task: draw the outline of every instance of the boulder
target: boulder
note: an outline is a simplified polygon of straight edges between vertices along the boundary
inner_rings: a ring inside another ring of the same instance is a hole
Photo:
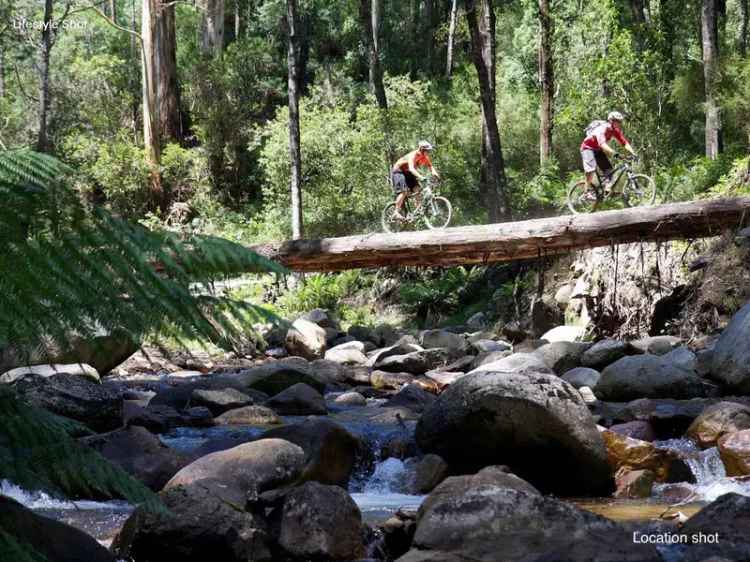
[[[536,299],[532,302],[530,311],[531,319],[531,331],[535,336],[539,336],[559,325],[564,321],[564,317],[561,311],[555,302],[551,299],[547,298]]]
[[[256,510],[243,510],[244,502],[234,504],[215,494],[211,488],[200,486],[180,486],[168,487],[160,496],[167,509],[162,511],[150,511],[140,506],[127,521],[113,543],[112,549],[120,559],[148,562],[175,560],[186,562],[204,562],[208,560],[220,560],[224,562],[271,562],[275,559],[271,553],[272,540],[264,516]]]
[[[182,468],[188,464],[188,458],[177,451],[163,444],[158,438],[143,427],[133,426],[82,439],[83,443],[96,450],[109,461],[117,465],[151,489],[155,491],[161,490],[168,481]]]
[[[405,372],[415,374],[423,374],[430,370],[443,366],[447,363],[451,355],[450,351],[446,348],[433,348],[413,352],[402,355],[392,355],[378,360],[374,365],[375,369],[391,372]]]
[[[693,481],[692,472],[685,462],[672,450],[658,448],[652,443],[631,438],[605,429],[602,433],[606,446],[607,455],[614,472],[625,470],[649,470],[653,472],[655,480],[659,482],[676,482]]]
[[[365,347],[363,343],[358,341],[353,341],[338,345],[327,350],[324,357],[327,360],[346,365],[362,365],[367,362],[367,358],[364,353]]]
[[[505,342],[489,339],[481,339],[471,342],[471,346],[477,354],[482,353],[500,352],[511,351],[511,345]]]
[[[649,498],[652,493],[653,486],[655,479],[655,475],[652,471],[647,469],[637,470],[630,470],[626,469],[617,473],[615,479],[617,488],[613,497],[622,498]]]
[[[391,356],[400,355],[405,355],[416,351],[420,351],[424,348],[415,343],[403,342],[405,343],[399,343],[395,345],[375,350],[369,356],[366,365],[369,367],[373,367],[379,362]]]
[[[152,405],[150,404],[146,407],[129,407],[125,419],[126,426],[133,426],[142,427],[153,433],[164,433],[175,427],[182,425],[183,418],[178,411],[169,406],[163,405]]]
[[[305,320],[313,323],[323,328],[330,328],[338,330],[339,327],[337,322],[331,318],[329,312],[323,309],[317,308],[304,314],[301,318]]]
[[[254,501],[262,492],[292,483],[300,477],[304,465],[305,453],[300,447],[282,439],[269,438],[242,444],[232,448],[209,454],[194,461],[179,471],[166,485],[164,491],[180,486],[210,489],[213,495],[241,510],[248,501]]]
[[[733,402],[723,401],[706,408],[692,423],[687,431],[687,436],[697,443],[703,449],[716,446],[717,442],[724,434],[750,429],[750,407]]]
[[[419,343],[424,349],[445,348],[454,356],[462,356],[466,354],[469,348],[469,344],[464,336],[446,330],[438,329],[433,330],[426,330],[419,333]]]
[[[568,325],[564,325],[562,326],[558,326],[544,333],[540,339],[546,340],[548,343],[561,341],[574,342],[579,341],[585,336],[585,327]]]
[[[484,329],[489,324],[486,314],[483,312],[477,312],[467,319],[466,326],[469,330],[474,331],[478,331]]]
[[[580,365],[582,355],[590,346],[591,344],[562,341],[548,343],[535,350],[534,354],[538,356],[543,360],[547,367],[557,374],[560,375]]]
[[[302,318],[298,318],[292,325],[288,331],[285,340],[285,346],[290,355],[296,355],[311,360],[323,357],[326,347],[326,333],[324,329],[316,324]]]
[[[750,497],[740,495],[736,493],[726,493],[702,509],[688,520],[682,528],[682,533],[689,537],[693,535],[702,534],[704,538],[701,544],[693,544],[688,547],[683,559],[687,562],[695,562],[724,559],[733,561],[746,560],[750,559]]]
[[[641,398],[669,398],[686,399],[714,395],[715,389],[697,374],[696,370],[685,366],[684,351],[676,350],[661,356],[649,354],[624,357],[605,368],[594,390],[597,397],[602,400],[625,401]]]
[[[436,400],[436,396],[425,390],[417,384],[408,384],[403,387],[391,398],[387,402],[383,404],[383,407],[403,407],[408,408],[417,413],[421,413]]]
[[[215,418],[216,425],[278,425],[284,423],[275,411],[265,406],[256,405],[252,405],[227,411]]]
[[[470,470],[493,464],[508,464],[513,471],[545,492],[572,495],[606,495],[613,490],[612,474],[603,440],[597,429],[585,403],[574,388],[557,377],[546,373],[478,372],[463,377],[447,388],[419,419],[416,432],[417,441],[423,451],[440,455],[453,467]]]
[[[467,355],[462,357],[461,357],[438,370],[448,372],[467,372],[471,370],[477,357],[473,355]],[[427,374],[429,375],[429,371]]]
[[[718,441],[718,449],[726,470],[727,476],[745,476],[750,475],[750,429],[742,430],[724,434]]]
[[[192,391],[190,404],[197,406],[203,406],[209,409],[215,417],[229,410],[239,408],[253,404],[254,400],[248,395],[233,388],[225,388],[219,390],[197,389]]]
[[[656,440],[657,437],[653,427],[649,421],[638,420],[612,425],[608,430],[623,436],[643,441],[651,442]]]
[[[100,383],[101,379],[99,373],[92,366],[85,364],[43,364],[39,365],[19,367],[9,370],[0,376],[0,383],[12,383],[21,378],[28,375],[36,375],[42,377],[48,377],[59,374],[64,374],[84,377],[95,383]]]
[[[628,352],[633,353],[660,355],[664,355],[670,352],[681,344],[682,340],[675,336],[661,335],[663,336],[651,336],[628,342]]]
[[[414,375],[409,373],[389,372],[374,370],[370,376],[370,382],[374,388],[384,388],[397,390],[401,388],[403,385],[408,384],[414,380]]]
[[[580,388],[585,386],[593,389],[599,381],[601,374],[597,371],[591,368],[585,367],[576,367],[565,372],[561,378],[576,388]]]
[[[444,390],[448,386],[466,374],[462,372],[451,372],[434,370],[428,372],[425,376],[437,384],[439,391]]]
[[[470,368],[466,370],[467,372],[480,367],[480,366],[496,362],[513,354],[511,350],[506,350],[502,351],[481,352],[477,354],[472,363]],[[445,367],[446,370],[451,370],[451,365]]]
[[[328,413],[324,398],[318,391],[304,383],[298,383],[284,390],[278,394],[272,397],[266,402],[266,406],[271,408],[281,415],[324,415]]]
[[[580,509],[549,496],[543,496],[518,483],[509,487],[506,482],[466,483],[456,486],[448,478],[430,494],[420,509],[417,527],[410,553],[399,559],[399,562],[451,560],[482,562],[560,561],[617,562],[633,561],[652,562],[661,560],[654,546],[633,543],[631,534],[611,520]],[[421,558],[411,554],[415,551],[430,554]],[[454,485],[457,490],[447,490]]]
[[[303,449],[305,457],[301,475],[301,480],[313,480],[326,484],[340,485],[346,487],[354,467],[357,455],[361,447],[360,441],[340,425],[324,418],[312,418],[300,423],[272,429],[264,433],[263,439],[282,439],[299,446]]]
[[[0,542],[0,552],[4,561],[12,562],[16,560],[43,560],[53,562],[115,562],[115,557],[93,537],[83,531],[50,518],[39,515],[7,496],[0,495],[0,528],[2,535]],[[24,550],[15,550],[8,538],[14,539]]]
[[[97,432],[106,432],[120,427],[123,422],[123,401],[119,393],[105,385],[95,383],[84,377],[65,374],[55,374],[47,377],[36,375],[27,375],[17,380],[11,385],[19,396],[35,406],[43,408],[61,416],[71,418],[84,424]]]
[[[470,495],[477,495],[485,491],[490,492],[494,489],[500,488],[519,491],[534,495],[540,495],[539,491],[532,485],[509,471],[508,467],[499,465],[487,466],[473,475],[452,476],[445,479],[437,486],[425,500],[420,510],[421,516],[424,512],[432,510],[435,506],[445,502],[451,503],[457,498]]]
[[[584,352],[581,358],[581,366],[588,367],[599,369],[603,368],[626,355],[627,349],[627,344],[618,340],[606,339],[596,343]]]
[[[360,510],[346,491],[336,486],[330,486],[314,482],[307,482],[301,486],[295,488],[285,496],[281,510],[280,525],[278,541],[280,547],[296,560],[350,561],[359,558],[364,554],[361,532],[362,523]]]
[[[750,301],[735,314],[717,342],[713,354],[711,371],[712,377],[730,391],[735,391],[741,394],[750,394]]]
[[[352,374],[352,370],[358,367],[354,365],[346,365],[327,359],[318,359],[311,362],[306,366],[313,375],[315,379],[324,383],[326,387],[330,385],[334,387],[341,384],[345,384],[357,377]]]
[[[224,375],[215,379],[215,385],[226,383],[248,394],[248,389],[262,392],[267,395],[272,396],[298,383],[304,383],[314,388],[319,392],[324,392],[327,381],[318,375],[313,368],[313,363],[317,366],[321,365],[315,362],[309,364],[299,358],[290,357],[286,359],[252,368],[241,372],[235,375]],[[256,403],[260,400],[256,399]]]
[[[366,406],[367,402],[366,398],[358,392],[352,391],[348,392],[345,392],[337,396],[334,401],[337,405],[348,406]]]
[[[441,392],[442,386],[441,384],[429,377],[425,375],[415,377],[411,384],[415,385],[419,387],[425,391],[435,395],[439,394]]]
[[[353,338],[358,341],[371,341],[377,346],[379,342],[379,338],[375,336],[372,329],[368,327],[359,325],[353,325],[347,330],[347,334]]]
[[[488,372],[504,372],[527,373],[552,373],[552,371],[541,357],[532,353],[514,353],[492,362],[481,365],[469,373]]]
[[[427,454],[420,459],[416,466],[413,482],[413,488],[416,493],[421,494],[425,494],[429,493],[447,477],[449,468],[446,462],[439,455],[431,454]]]
[[[210,427],[214,425],[214,418],[209,409],[203,406],[196,406],[185,409],[181,414],[181,424],[191,427]]]

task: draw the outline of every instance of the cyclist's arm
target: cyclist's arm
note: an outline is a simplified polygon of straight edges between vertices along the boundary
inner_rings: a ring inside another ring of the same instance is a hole
[[[635,157],[637,155],[636,154],[629,142],[626,142],[624,145],[624,150],[626,150],[631,156]]]
[[[425,176],[422,175],[416,168],[415,164],[416,156],[416,152],[410,156],[408,161],[409,171],[416,177],[421,181],[425,180]]]

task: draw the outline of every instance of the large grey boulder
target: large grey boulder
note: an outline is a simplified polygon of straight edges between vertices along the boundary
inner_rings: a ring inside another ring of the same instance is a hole
[[[668,398],[685,399],[715,395],[715,388],[699,376],[690,360],[690,351],[679,348],[660,356],[649,354],[624,357],[605,368],[594,390],[596,395],[600,400],[625,401],[641,398]]]
[[[585,386],[590,388],[594,388],[598,382],[601,376],[599,372],[591,368],[585,367],[576,367],[565,372],[561,378],[576,388],[580,388]]]
[[[324,397],[316,390],[310,386],[304,383],[298,383],[284,390],[267,401],[266,405],[281,415],[324,415],[328,412]]]
[[[300,318],[313,323],[323,328],[338,329],[339,327],[337,323],[325,309],[316,308],[306,313]]]
[[[422,331],[419,335],[419,344],[426,349],[439,348],[446,348],[453,354],[459,356],[465,355],[469,348],[469,344],[464,336],[442,329]]]
[[[181,469],[189,463],[188,458],[177,451],[163,444],[158,438],[143,427],[133,426],[82,439],[83,443],[95,449],[107,459],[120,467],[154,491],[159,491]]]
[[[115,557],[111,554],[90,535],[80,530],[50,518],[38,515],[13,499],[0,494],[0,529],[4,535],[0,543],[0,554],[3,561],[12,562],[16,560],[38,560],[40,555],[50,562],[115,562]],[[13,539],[22,546],[32,551],[37,556],[32,556],[30,552],[23,553],[10,547],[8,537]]]
[[[628,352],[635,353],[659,355],[664,355],[671,352],[672,350],[681,345],[682,341],[679,337],[666,335],[649,336],[628,342]]]
[[[98,432],[110,431],[123,425],[123,401],[119,393],[105,385],[95,383],[86,378],[75,375],[57,374],[52,376],[26,375],[11,385],[19,396],[34,405],[48,410],[56,414],[79,421]]]
[[[482,364],[468,373],[487,372],[545,373],[552,373],[552,370],[547,365],[542,357],[533,353],[514,353],[494,361]]]
[[[364,352],[365,348],[364,343],[357,341],[352,341],[337,345],[327,350],[324,357],[327,360],[346,365],[362,365],[367,362],[367,358]]]
[[[417,424],[416,439],[422,450],[440,455],[452,466],[464,470],[475,470],[487,465],[506,464],[517,474],[541,490],[566,495],[606,495],[613,490],[613,481],[604,443],[588,409],[577,390],[554,375],[544,373],[478,372],[461,378],[447,388],[423,414]]]
[[[268,407],[259,405],[251,405],[240,408],[229,410],[220,415],[215,418],[216,425],[261,425],[279,425],[284,423],[278,414]]]
[[[300,423],[272,429],[263,434],[263,439],[282,439],[299,446],[303,449],[305,455],[304,464],[300,478],[304,480],[313,480],[326,484],[346,486],[354,468],[356,458],[361,448],[361,442],[342,426],[325,418],[312,418]]]
[[[296,355],[311,360],[323,357],[326,347],[326,333],[325,329],[314,323],[303,318],[299,318],[293,322],[286,335],[285,344],[287,351],[292,355]]]
[[[258,509],[244,510],[244,503],[236,505],[226,501],[214,493],[212,489],[200,485],[171,487],[159,494],[167,510],[161,511],[150,511],[140,506],[127,521],[113,543],[112,549],[120,559],[154,562],[177,560],[188,562],[204,562],[208,560],[219,560],[229,562],[272,562],[274,558],[271,552],[272,538],[262,511]]]
[[[226,388],[217,390],[201,389],[194,389],[191,396],[191,404],[195,406],[202,406],[208,408],[215,417],[227,411],[245,406],[251,405],[255,402],[250,396],[233,388]]]
[[[388,401],[383,404],[383,407],[403,407],[408,408],[417,413],[421,413],[437,399],[435,395],[423,389],[417,384],[407,384],[392,397]]]
[[[712,377],[723,385],[726,389],[743,394],[750,394],[750,302],[742,307],[733,317],[729,324],[721,335],[713,351],[711,373]]]
[[[699,544],[691,544],[686,550],[684,560],[688,562],[698,562],[710,560],[728,560],[737,561],[750,559],[750,498],[736,493],[726,493],[702,509],[685,523],[681,531],[688,537],[701,533],[705,537],[714,537],[711,541],[706,538]]]
[[[305,457],[304,452],[300,447],[282,439],[270,438],[242,444],[232,448],[209,454],[196,460],[182,469],[163,488],[167,490],[180,486],[190,487],[197,486],[210,490],[213,495],[232,505],[242,508],[247,502],[255,499],[263,492],[296,481],[301,475]]]
[[[469,560],[479,562],[510,562],[543,561],[570,562],[585,560],[591,562],[655,562],[661,559],[653,546],[633,543],[631,534],[611,520],[580,509],[551,497],[540,495],[522,482],[503,482],[496,471],[494,476],[498,481],[488,477],[475,483],[464,477],[460,485],[453,484],[453,478],[448,478],[430,494],[421,507],[411,552],[426,552],[432,556],[421,558],[406,554],[399,562],[422,560]],[[513,475],[506,475],[507,481]]]
[[[715,446],[720,438],[725,434],[743,430],[750,429],[750,408],[745,405],[727,401],[722,401],[707,408],[693,421],[687,431],[687,436],[694,440],[702,448],[707,448]]]
[[[415,343],[397,343],[397,344],[387,347],[374,350],[369,356],[366,366],[370,367],[374,367],[378,362],[383,360],[390,356],[401,355],[405,355],[417,351],[424,350],[421,346]]]
[[[590,347],[590,344],[573,342],[559,341],[543,345],[534,351],[534,354],[540,357],[544,362],[546,366],[559,375],[573,368],[578,367],[581,363],[581,357],[586,350]]]
[[[403,372],[415,374],[423,374],[430,370],[446,365],[452,356],[450,351],[446,348],[433,348],[412,352],[402,355],[391,355],[378,360],[374,365],[375,369],[392,372]]]
[[[315,482],[307,482],[288,493],[284,498],[281,516],[278,540],[279,546],[296,560],[348,561],[360,558],[364,553],[361,530],[362,523],[360,510],[350,496],[341,487],[325,485]]]
[[[627,344],[621,341],[612,339],[605,339],[596,343],[584,352],[581,358],[581,366],[599,369],[603,368],[615,361],[626,355],[627,349]]]

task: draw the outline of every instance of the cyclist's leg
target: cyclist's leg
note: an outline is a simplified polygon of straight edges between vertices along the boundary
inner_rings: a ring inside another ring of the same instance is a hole
[[[416,196],[416,208],[418,208],[420,204],[419,189],[419,183],[416,177],[412,173],[407,171],[403,173],[408,187],[407,197]]]
[[[395,213],[398,218],[404,218],[404,214],[403,210],[405,201],[407,196],[408,186],[407,181],[403,172],[399,171],[392,174],[392,182],[394,191],[396,195],[395,208]]]
[[[581,155],[586,182],[587,189],[592,188],[594,175],[596,171],[597,164],[595,155],[593,150],[587,149],[581,150]]]
[[[606,154],[603,151],[599,150],[595,152],[595,156],[596,162],[603,175],[605,181],[604,185],[605,191],[609,190],[613,169],[610,161]]]

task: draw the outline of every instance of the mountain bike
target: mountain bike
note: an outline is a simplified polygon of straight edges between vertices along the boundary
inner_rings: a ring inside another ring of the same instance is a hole
[[[656,198],[656,188],[654,180],[647,175],[635,173],[632,168],[633,159],[616,155],[614,157],[623,161],[611,171],[609,185],[605,189],[605,179],[597,167],[596,174],[596,181],[588,188],[585,179],[577,182],[570,187],[567,198],[567,206],[573,214],[585,213],[599,210],[600,206],[604,206],[620,198],[625,207],[634,207],[644,205],[652,205]]]
[[[447,227],[452,217],[452,205],[448,199],[437,194],[439,183],[433,179],[429,178],[422,182],[420,203],[412,208],[411,199],[416,196],[410,193],[406,199],[402,211],[405,218],[397,218],[395,201],[388,204],[382,212],[382,226],[384,231],[390,233],[396,233],[415,229],[420,221],[424,221],[428,229],[438,229]]]

